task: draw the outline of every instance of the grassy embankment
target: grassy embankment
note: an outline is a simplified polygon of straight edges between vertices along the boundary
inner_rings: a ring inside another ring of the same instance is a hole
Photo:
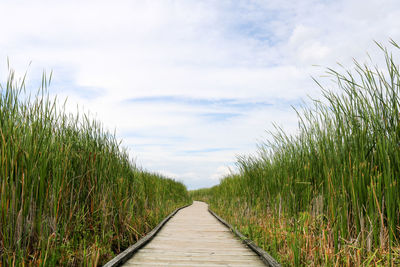
[[[273,135],[272,141],[260,145],[258,155],[238,158],[239,173],[225,178],[215,187],[192,192],[193,198],[204,200],[210,204],[211,208],[287,266],[400,266],[400,77],[399,68],[390,52],[380,45],[386,60],[386,67],[382,68],[355,63],[354,69],[343,74],[328,68],[329,76],[334,79],[336,86],[330,90],[322,88],[324,101],[315,101],[315,106],[299,112],[299,135],[289,137],[279,129]],[[399,46],[392,41],[393,48],[398,52]]]
[[[57,266],[61,265],[84,266],[91,266],[104,263],[150,230],[163,218],[179,206],[189,203],[189,197],[184,184],[142,170],[133,164],[114,136],[103,130],[101,124],[84,116],[67,114],[55,101],[49,98],[46,92],[48,81],[44,74],[41,91],[32,99],[26,96],[23,79],[17,82],[11,70],[7,83],[1,87],[0,94],[0,266],[20,266],[24,265]]]

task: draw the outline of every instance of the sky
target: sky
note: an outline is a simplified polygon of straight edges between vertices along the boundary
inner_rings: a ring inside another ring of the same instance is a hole
[[[28,72],[27,86],[35,90],[39,87],[42,71],[53,72],[50,93],[60,99],[67,99],[67,111],[76,113],[77,107],[103,123],[104,127],[115,133],[129,152],[131,159],[147,170],[159,173],[183,182],[190,189],[214,186],[225,175],[237,171],[235,163],[238,156],[253,154],[257,151],[257,145],[271,138],[267,131],[274,131],[274,122],[290,134],[296,134],[298,120],[294,109],[310,103],[309,99],[321,97],[321,91],[311,77],[315,77],[324,84],[331,86],[324,74],[326,67],[336,67],[339,62],[346,68],[351,68],[353,59],[363,62],[367,60],[367,53],[379,61],[381,57],[374,40],[387,45],[390,38],[400,43],[400,5],[398,0],[324,0],[206,1],[196,0],[110,1],[38,0],[34,1],[0,0],[0,82],[7,79],[7,58],[18,76]]]

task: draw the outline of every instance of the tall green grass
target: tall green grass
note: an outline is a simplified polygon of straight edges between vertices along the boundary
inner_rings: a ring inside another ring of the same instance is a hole
[[[311,265],[341,266],[346,265],[400,265],[400,77],[398,61],[386,48],[379,44],[386,63],[385,67],[356,63],[351,71],[326,70],[336,84],[330,89],[322,88],[323,100],[314,101],[314,105],[299,112],[299,134],[290,136],[279,130],[272,133],[272,140],[260,145],[257,155],[238,159],[239,174],[224,178],[219,185],[209,189],[192,192],[192,197],[208,201],[212,208],[237,226],[286,265],[306,266]],[[392,48],[397,52],[400,47],[392,40]]]
[[[137,240],[150,230],[164,217],[174,209],[190,201],[186,188],[182,183],[142,170],[129,160],[128,155],[114,136],[103,129],[101,124],[85,115],[69,115],[56,100],[49,97],[46,89],[51,78],[43,74],[42,88],[32,97],[26,92],[24,80],[17,80],[11,70],[6,84],[1,87],[0,96],[0,266],[19,266],[23,265],[48,266],[91,266],[102,264]]]

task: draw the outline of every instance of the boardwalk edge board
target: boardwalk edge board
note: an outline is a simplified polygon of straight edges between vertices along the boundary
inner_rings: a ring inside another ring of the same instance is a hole
[[[244,243],[257,254],[258,254],[266,265],[272,267],[281,267],[281,266],[272,256],[262,249],[256,245],[253,241],[249,239],[237,230],[230,225],[230,224],[220,217],[210,209],[207,210],[218,220],[227,227],[236,235],[241,239],[243,243]]]
[[[183,206],[175,210],[164,219],[151,231],[145,236],[137,241],[136,243],[126,249],[104,265],[102,266],[105,267],[115,267],[120,266],[123,264],[132,257],[135,252],[136,252],[150,241],[161,229],[178,211],[191,205],[193,204],[189,204],[184,206]]]

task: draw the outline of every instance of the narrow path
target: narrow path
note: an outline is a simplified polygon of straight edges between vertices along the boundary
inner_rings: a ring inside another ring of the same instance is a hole
[[[124,266],[199,266],[203,267],[208,266],[266,266],[259,256],[246,246],[237,238],[231,232],[228,228],[223,225],[207,211],[207,204],[195,201],[192,205],[179,211],[160,231],[153,240],[137,252],[131,259],[126,262]]]

